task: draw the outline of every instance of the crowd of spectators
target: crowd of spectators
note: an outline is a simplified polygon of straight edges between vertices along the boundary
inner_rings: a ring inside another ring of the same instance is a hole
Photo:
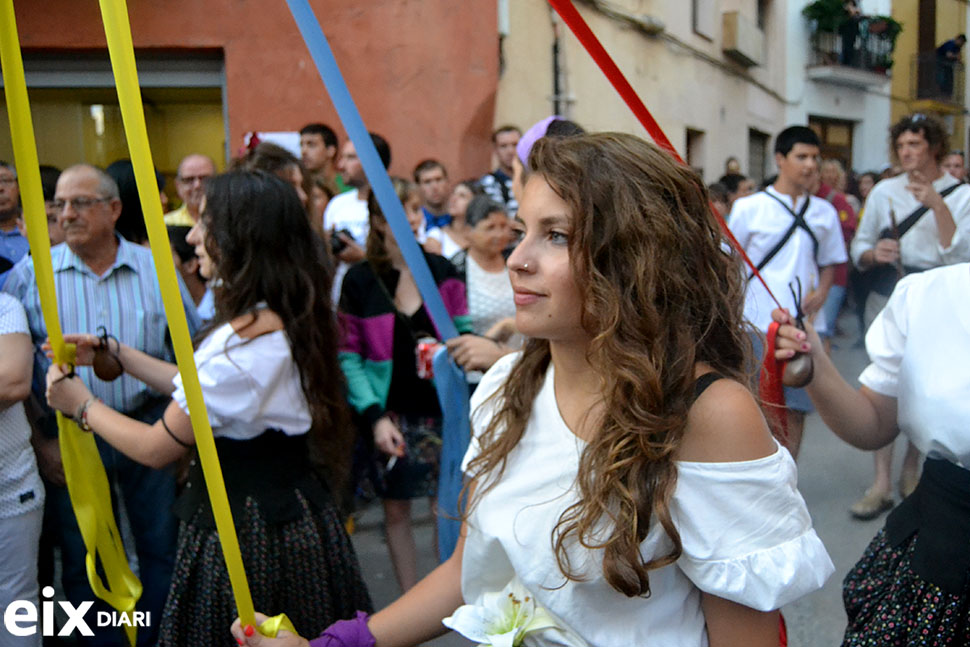
[[[230,502],[262,558],[276,561],[299,547],[318,569],[334,569],[330,581],[274,590],[256,606],[291,609],[314,631],[371,605],[352,548],[341,532],[357,501],[374,495],[382,500],[389,557],[402,593],[419,582],[410,502],[427,497],[434,509],[441,458],[443,406],[430,375],[428,348],[443,345],[464,373],[470,397],[489,368],[523,346],[507,262],[517,242],[513,231],[531,146],[541,137],[582,133],[571,121],[550,117],[527,131],[501,125],[492,136],[495,169],[455,183],[439,159],[420,159],[409,178],[393,177],[392,184],[458,336],[444,343],[350,140],[342,143],[324,123],[300,129],[300,155],[257,140],[220,175],[213,159],[201,153],[181,159],[174,181],[180,205],[165,216],[186,317],[198,344],[196,358],[213,428],[228,459],[227,482],[248,495]],[[0,161],[0,426],[2,430],[0,528],[7,568],[15,573],[0,602],[38,598],[39,588],[53,584],[57,551],[64,595],[76,606],[93,599],[84,547],[67,490],[54,409],[70,414],[83,429],[97,426],[98,448],[112,488],[126,511],[123,532],[131,538],[144,591],[137,608],[164,620],[140,632],[139,645],[218,641],[217,634],[185,629],[197,617],[205,627],[226,627],[234,612],[227,582],[213,565],[218,547],[192,442],[185,394],[176,369],[131,163],[120,159],[103,170],[87,164],[41,170],[59,312],[67,339],[79,347],[76,374],[51,365],[32,257],[26,240],[15,167]],[[856,310],[861,336],[889,298],[873,271],[891,268],[893,279],[967,259],[958,231],[970,216],[964,154],[943,149],[942,126],[920,113],[898,123],[891,134],[895,165],[855,175],[835,159],[818,160],[819,140],[806,126],[779,133],[775,151],[779,174],[759,188],[730,157],[723,176],[708,188],[712,203],[756,261],[778,293],[792,289],[791,311],[815,322],[810,335],[829,352],[846,301]],[[875,484],[850,511],[859,519],[870,519],[893,507],[886,451],[876,454]],[[797,458],[802,419],[813,403],[793,390],[788,396],[789,451]],[[917,486],[920,452],[910,444],[898,488],[905,499]],[[795,220],[778,249],[770,249],[761,227],[778,215]],[[749,281],[745,317],[763,329],[783,316],[763,308],[755,313]],[[933,233],[924,218],[906,239],[908,215],[922,206],[940,215]],[[323,474],[310,484],[281,460],[264,461],[268,452]],[[123,644],[120,631],[99,628],[87,641],[93,645]],[[391,164],[391,145],[383,136],[369,133],[385,169]],[[350,431],[328,438],[319,461],[318,432],[325,425]],[[94,357],[117,361],[121,376],[105,376]],[[797,266],[765,265],[781,251]],[[165,176],[156,173],[159,198],[166,207]],[[792,234],[802,247],[782,251]],[[275,577],[256,568],[256,579]]]

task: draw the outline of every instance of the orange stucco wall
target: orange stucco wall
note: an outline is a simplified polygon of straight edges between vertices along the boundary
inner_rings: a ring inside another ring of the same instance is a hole
[[[437,157],[447,165],[454,180],[481,173],[490,166],[490,133],[493,121],[498,72],[496,0],[311,0],[366,126],[388,138],[392,148],[392,172],[408,176],[415,163],[426,157]],[[174,52],[216,48],[224,51],[230,142],[232,151],[237,150],[246,131],[296,130],[312,120],[328,123],[344,137],[339,121],[284,0],[128,0],[135,49]],[[97,6],[93,0],[19,0],[14,3],[23,47],[32,51],[62,51],[103,49],[105,41]]]

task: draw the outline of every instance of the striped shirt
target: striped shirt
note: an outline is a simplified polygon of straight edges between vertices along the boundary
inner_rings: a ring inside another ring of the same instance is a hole
[[[166,361],[173,361],[174,356],[168,337],[167,323],[151,251],[120,238],[115,263],[99,278],[65,243],[52,247],[51,254],[61,327],[65,334],[78,332],[97,334],[99,326],[103,326],[123,343]],[[35,349],[33,389],[44,403],[45,376],[50,362],[41,349],[47,335],[36,284],[33,259],[29,256],[19,261],[10,272],[3,290],[19,299],[25,308]],[[161,395],[127,373],[111,383],[97,379],[90,367],[77,367],[78,374],[94,395],[116,410],[131,413]],[[199,320],[190,295],[179,277],[179,285],[190,331],[193,335],[199,327]]]

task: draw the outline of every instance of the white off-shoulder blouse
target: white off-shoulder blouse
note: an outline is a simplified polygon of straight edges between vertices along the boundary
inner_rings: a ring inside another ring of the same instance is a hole
[[[268,429],[278,429],[289,435],[299,435],[308,432],[312,421],[307,402],[302,390],[298,368],[293,360],[287,337],[283,331],[276,331],[247,340],[240,337],[228,323],[213,330],[198,347],[194,355],[207,412],[214,436],[243,440],[255,438]],[[174,387],[173,400],[188,414],[188,407],[181,377],[177,374],[173,380]]]
[[[871,362],[859,377],[861,383],[874,391],[897,399],[899,428],[919,450],[932,458],[946,459],[970,470],[970,263],[961,263],[907,276],[898,283],[886,306],[873,322],[866,335],[866,346]]]
[[[680,647],[708,645],[700,593],[705,592],[760,610],[773,610],[821,587],[835,568],[814,530],[806,506],[796,487],[796,467],[789,453],[780,447],[772,455],[751,461],[720,463],[677,462],[678,479],[669,510],[682,541],[683,553],[676,563],[649,573],[651,596],[630,598],[611,588],[602,575],[602,552],[570,546],[570,559],[586,577],[585,581],[568,581],[557,566],[551,534],[562,512],[577,499],[575,479],[584,442],[572,433],[561,418],[554,393],[554,370],[550,365],[524,435],[509,457],[503,476],[475,505],[470,515],[462,565],[462,593],[467,604],[474,604],[487,593],[501,591],[515,577],[556,620],[562,630],[550,629],[529,636],[531,645],[642,645]],[[472,400],[473,439],[463,463],[463,471],[480,449],[475,438],[483,432],[498,404],[497,397],[485,402],[504,382],[519,353],[502,357],[483,379]],[[645,559],[668,553],[673,544],[655,521],[641,547]]]

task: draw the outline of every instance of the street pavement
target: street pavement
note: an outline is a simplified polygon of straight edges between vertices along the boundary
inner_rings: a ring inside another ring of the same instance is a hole
[[[822,589],[782,609],[788,625],[790,647],[832,647],[840,644],[846,621],[841,599],[841,581],[885,521],[885,516],[864,523],[850,518],[848,508],[868,487],[873,471],[871,454],[850,447],[828,430],[815,413],[808,417],[799,460],[799,488],[805,498],[817,532],[831,555],[837,570]],[[383,608],[400,594],[382,536],[380,505],[372,505],[360,514],[353,540],[376,608]],[[852,384],[857,385],[857,377],[867,362],[864,349],[852,347],[858,336],[855,322],[846,316],[839,322],[846,335],[834,339],[833,358],[841,373]],[[420,574],[430,572],[436,564],[431,552],[431,517],[426,501],[414,503]],[[472,644],[453,633],[427,644],[437,647],[458,647]],[[897,439],[897,471],[902,452],[902,441]]]

